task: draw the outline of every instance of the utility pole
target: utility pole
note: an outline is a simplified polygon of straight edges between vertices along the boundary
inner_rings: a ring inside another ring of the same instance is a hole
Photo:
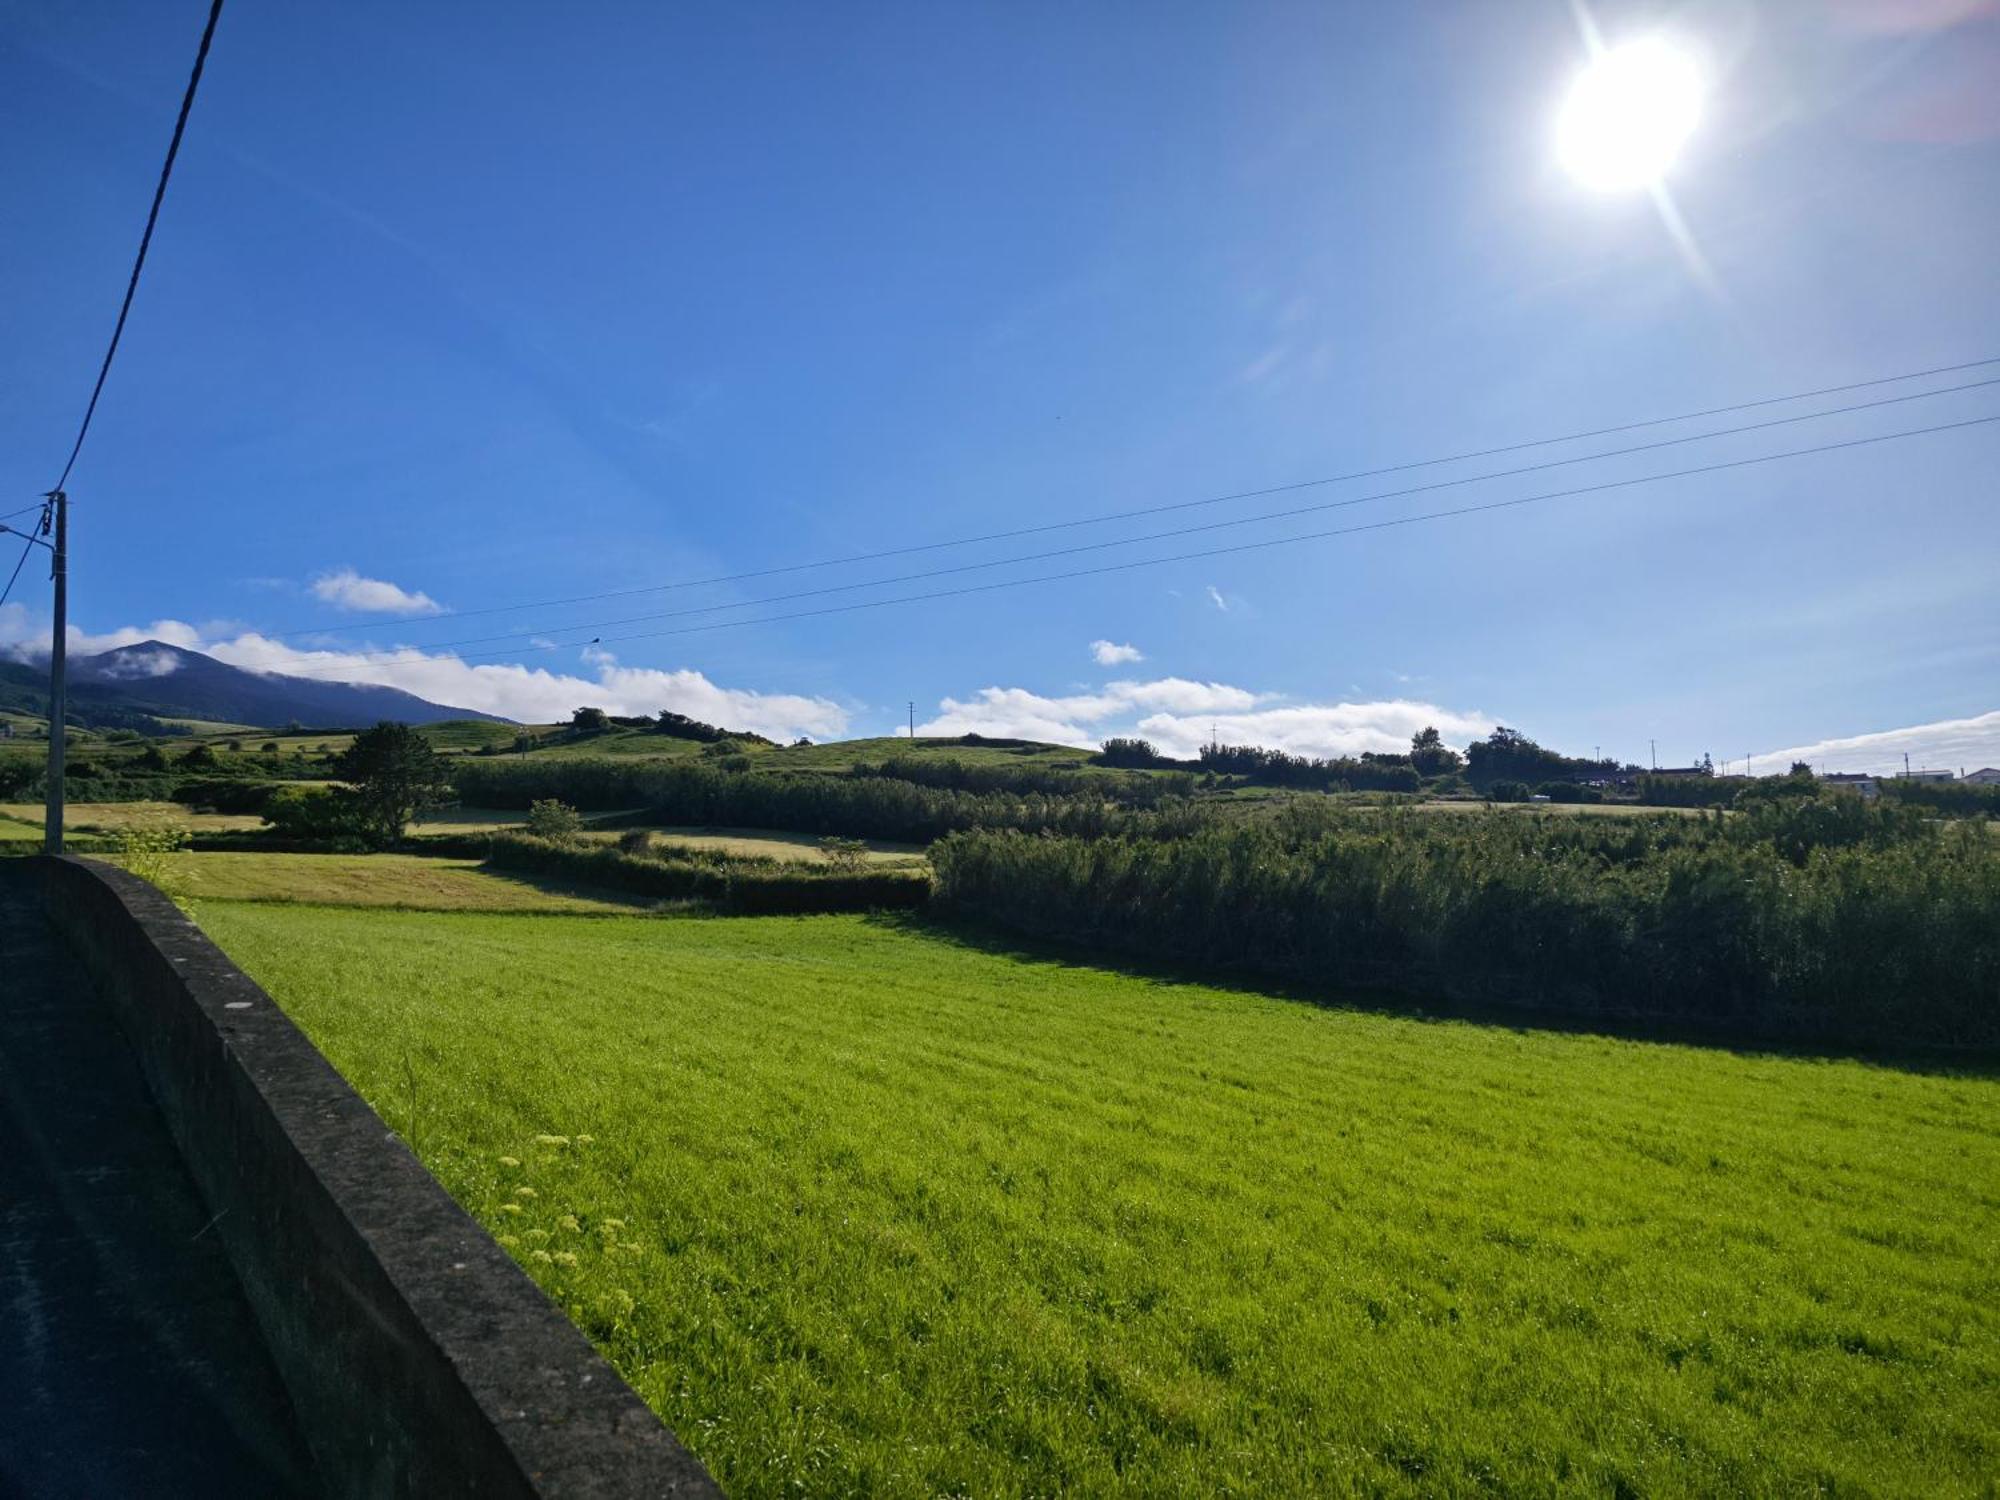
[[[63,851],[65,801],[64,796],[66,691],[67,524],[67,495],[59,488],[48,495],[53,511],[54,533],[52,555],[53,607],[46,812],[45,817],[45,853],[59,856]],[[49,517],[44,511],[44,530]]]
[[[1649,739],[1649,748],[1651,767],[1655,772],[1658,768],[1657,763],[1657,744],[1656,739]]]
[[[909,737],[914,741],[914,701],[910,700],[908,704],[909,716]]]

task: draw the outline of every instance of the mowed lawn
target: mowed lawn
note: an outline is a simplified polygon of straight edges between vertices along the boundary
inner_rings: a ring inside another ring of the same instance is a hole
[[[2000,1459],[2000,1088],[1991,1078],[1344,1011],[1001,954],[868,918],[637,919],[418,914],[210,903],[200,920],[283,1003],[461,1199],[508,1244],[735,1495],[1991,1494]]]

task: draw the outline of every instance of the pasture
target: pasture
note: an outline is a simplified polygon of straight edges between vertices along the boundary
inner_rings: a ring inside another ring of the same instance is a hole
[[[774,859],[788,863],[823,863],[828,859],[819,837],[760,829],[668,826],[652,828],[655,845],[715,851],[739,858]],[[925,862],[922,846],[881,840],[867,840],[861,858],[865,864],[892,867],[914,866]],[[585,838],[597,841],[616,840],[618,833],[606,831],[586,833]]]
[[[540,877],[497,872],[482,867],[480,860],[389,854],[355,855],[246,852],[194,852],[170,857],[176,893],[199,904],[215,901],[324,905],[430,911],[474,911],[628,915],[658,905],[644,898],[591,889]]]
[[[199,920],[277,999],[738,1496],[845,1495],[1989,1494],[2000,1465],[2000,1081],[1850,1060],[1770,1055],[1335,1009],[1004,952],[911,924],[852,917],[639,920],[349,910],[209,901]]]
[[[124,802],[68,802],[63,810],[65,831],[80,834],[116,834],[129,829],[180,827],[192,832],[241,832],[261,829],[264,820],[253,814],[228,814],[197,811],[175,803],[160,801],[132,801]],[[40,803],[0,803],[0,838],[20,837],[15,830],[27,827],[37,837],[43,827],[44,809]]]

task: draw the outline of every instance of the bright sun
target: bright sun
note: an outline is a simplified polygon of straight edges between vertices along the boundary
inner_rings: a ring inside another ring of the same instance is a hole
[[[1648,187],[1661,178],[1700,119],[1704,90],[1701,72],[1691,57],[1662,40],[1650,39],[1622,45],[1598,54],[1576,78],[1557,121],[1557,150],[1564,167],[1585,186],[1602,191],[1620,191]]]

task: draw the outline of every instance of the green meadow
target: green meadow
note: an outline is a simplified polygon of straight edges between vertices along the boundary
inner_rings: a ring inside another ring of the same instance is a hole
[[[2000,1450],[2000,1083],[1990,1076],[1337,1009],[1012,953],[908,923],[862,918],[593,917],[353,910],[208,901],[199,920],[278,1000],[736,1495],[1993,1495]]]

